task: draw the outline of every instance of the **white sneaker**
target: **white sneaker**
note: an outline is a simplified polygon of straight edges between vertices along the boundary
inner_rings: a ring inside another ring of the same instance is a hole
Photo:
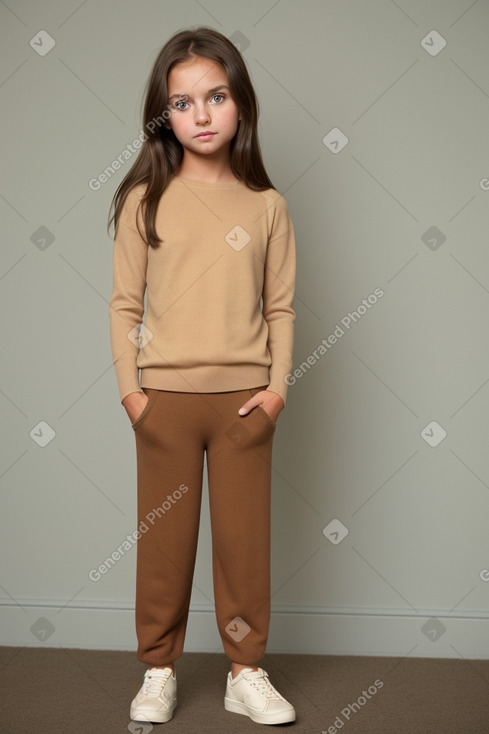
[[[226,691],[224,699],[224,706],[227,711],[248,715],[254,722],[265,724],[277,724],[295,721],[296,716],[294,707],[280,695],[276,689],[271,685],[267,672],[258,666],[257,672],[249,668],[243,669],[233,680],[231,671],[228,673]]]
[[[162,668],[152,668],[145,671],[143,685],[131,704],[130,711],[131,720],[159,723],[165,723],[171,719],[177,703],[177,687],[175,671],[168,667]]]

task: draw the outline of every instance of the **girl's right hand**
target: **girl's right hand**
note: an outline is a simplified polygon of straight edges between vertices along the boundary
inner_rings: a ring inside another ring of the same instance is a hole
[[[131,424],[134,424],[145,408],[149,398],[142,392],[136,391],[127,395],[122,402],[122,404],[126,410]]]

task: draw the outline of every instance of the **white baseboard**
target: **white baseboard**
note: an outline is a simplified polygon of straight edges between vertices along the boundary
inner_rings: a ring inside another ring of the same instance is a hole
[[[489,659],[488,615],[478,610],[455,614],[440,610],[424,610],[421,616],[395,609],[333,608],[273,606],[266,654],[279,653],[337,655],[458,658],[463,659]],[[134,605],[130,603],[99,602],[66,605],[66,601],[54,600],[22,599],[17,603],[6,600],[0,603],[0,646],[81,648],[86,649],[135,651],[137,646],[134,621]],[[191,605],[184,652],[224,653],[218,632],[213,605]],[[421,629],[430,619],[443,633],[432,641]]]

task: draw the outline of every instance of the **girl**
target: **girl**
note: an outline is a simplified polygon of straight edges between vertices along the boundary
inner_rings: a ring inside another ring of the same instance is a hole
[[[177,701],[174,661],[182,655],[191,594],[199,526],[204,458],[206,454],[212,539],[213,584],[216,619],[225,654],[231,662],[224,699],[225,710],[247,715],[257,723],[276,724],[295,720],[295,708],[279,694],[258,662],[265,654],[270,615],[270,504],[272,443],[279,413],[286,406],[287,374],[291,369],[295,313],[292,307],[296,263],[294,230],[284,198],[274,188],[263,166],[257,134],[258,105],[245,64],[235,45],[215,30],[203,27],[176,33],[161,49],[150,75],[144,111],[145,140],[136,161],[116,191],[113,202],[115,223],[113,289],[109,308],[111,344],[120,397],[136,435],[138,532],[135,618],[139,660],[148,664],[142,687],[130,706],[131,719],[162,723],[171,720]],[[147,298],[146,320],[142,332],[145,291]]]

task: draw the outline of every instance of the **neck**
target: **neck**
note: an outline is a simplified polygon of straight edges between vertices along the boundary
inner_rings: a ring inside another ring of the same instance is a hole
[[[228,153],[215,158],[211,156],[194,156],[190,155],[185,150],[183,159],[175,175],[180,177],[202,181],[210,183],[231,182],[238,180],[231,170]]]

